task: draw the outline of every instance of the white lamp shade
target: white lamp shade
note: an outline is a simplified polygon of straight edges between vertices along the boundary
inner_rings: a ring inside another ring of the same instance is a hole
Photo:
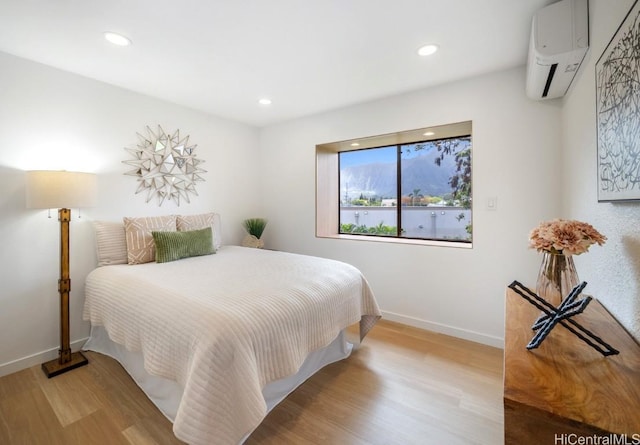
[[[95,206],[97,185],[96,175],[88,173],[61,171],[28,171],[26,177],[26,204],[28,208],[76,208]]]

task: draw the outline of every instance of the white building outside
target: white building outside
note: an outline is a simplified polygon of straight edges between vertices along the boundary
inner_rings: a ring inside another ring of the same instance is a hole
[[[434,206],[407,206],[402,208],[402,225],[405,231],[402,236],[413,238],[468,240],[470,235],[466,232],[466,226],[471,224],[471,210],[460,207]],[[388,226],[396,226],[396,207],[385,206],[381,207],[352,206],[340,208],[340,224],[352,224],[358,226],[375,227],[381,223]]]

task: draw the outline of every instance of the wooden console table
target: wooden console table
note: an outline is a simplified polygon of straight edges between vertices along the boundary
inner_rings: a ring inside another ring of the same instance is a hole
[[[558,324],[537,350],[527,350],[526,346],[534,334],[531,326],[541,312],[510,289],[507,289],[506,302],[504,367],[504,419],[505,445],[552,445],[584,442],[569,441],[580,436],[608,436],[612,433],[627,436],[628,443],[640,443],[640,347],[596,299],[589,304],[583,313],[575,317],[576,321],[620,351],[619,355],[605,357]]]

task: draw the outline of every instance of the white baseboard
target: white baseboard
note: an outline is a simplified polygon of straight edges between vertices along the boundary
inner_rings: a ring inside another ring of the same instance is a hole
[[[504,347],[504,339],[502,338],[450,326],[390,312],[386,311],[382,311],[383,318],[388,320],[431,331],[503,349]],[[54,348],[49,350],[41,352],[6,363],[0,365],[0,377],[55,359],[58,355],[58,349]],[[84,338],[71,343],[71,347],[73,351],[80,350],[88,338]]]
[[[499,337],[493,336],[472,331],[416,318],[386,311],[382,311],[383,319],[385,319],[418,328],[447,335],[487,345],[499,348],[504,350],[504,339]]]
[[[55,359],[58,355],[58,348],[54,348],[49,350],[44,351],[0,365],[0,377],[11,374],[30,367]],[[89,338],[84,338],[71,343],[71,347],[74,352],[81,349],[81,348],[88,339]]]

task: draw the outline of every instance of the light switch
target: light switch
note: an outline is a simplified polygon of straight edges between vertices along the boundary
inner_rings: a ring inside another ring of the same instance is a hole
[[[487,198],[486,206],[487,210],[497,210],[497,197],[491,197]]]

